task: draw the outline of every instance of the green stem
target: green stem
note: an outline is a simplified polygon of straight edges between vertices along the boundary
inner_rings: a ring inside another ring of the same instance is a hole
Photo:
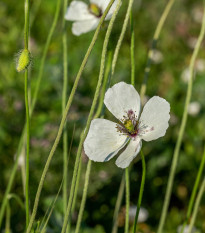
[[[62,102],[62,116],[66,106],[68,81],[68,61],[67,50],[68,52],[67,45],[67,33],[65,25],[65,18],[64,16],[67,8],[68,0],[64,0],[63,5],[63,22],[62,20],[63,34],[62,38],[63,46],[63,78],[64,82],[63,83]],[[63,134],[63,174],[64,179],[63,184],[63,199],[64,213],[66,213],[67,200],[68,182],[68,141],[67,124],[65,123]]]
[[[130,198],[130,190],[129,175],[129,168],[126,168],[125,171],[125,178],[126,194],[126,211],[125,226],[125,233],[128,233],[129,231],[129,214]]]
[[[117,233],[118,215],[122,201],[123,196],[124,192],[125,182],[125,176],[124,178],[125,172],[121,180],[120,187],[118,192],[117,199],[114,212],[113,220],[113,224],[112,233]]]
[[[204,146],[204,151],[202,159],[200,165],[197,175],[195,182],[194,187],[192,191],[191,197],[190,199],[187,213],[186,218],[183,225],[180,233],[183,233],[184,231],[185,226],[186,226],[191,215],[191,213],[193,206],[196,195],[196,194],[199,184],[203,171],[205,163],[205,148]]]
[[[169,13],[175,1],[176,0],[169,0],[162,14],[156,29],[154,35],[151,48],[150,49],[148,53],[148,57],[146,66],[145,71],[143,83],[141,87],[140,94],[141,100],[144,97],[146,90],[147,83],[150,71],[151,63],[152,65],[152,60],[153,52],[155,48],[159,38],[159,36],[161,32],[162,28]]]
[[[200,46],[202,42],[205,32],[205,15],[204,13],[203,20],[201,30],[193,53],[191,59],[189,67],[190,73],[190,79],[188,85],[186,97],[184,110],[183,114],[182,121],[179,132],[179,137],[178,135],[177,141],[174,152],[171,168],[168,180],[168,182],[165,197],[162,211],[159,225],[157,233],[161,233],[163,230],[164,225],[170,200],[173,184],[175,174],[179,155],[179,152],[181,145],[184,133],[187,120],[188,105],[189,105],[191,98],[193,81],[194,67],[195,61],[199,51]]]
[[[25,195],[26,203],[25,201],[26,209],[26,227],[28,226],[29,220],[29,156],[30,138],[30,122],[29,109],[28,90],[28,69],[26,69],[25,72],[25,99],[26,117],[26,128],[27,133],[26,148],[27,148],[26,153],[26,178],[25,191]],[[28,50],[29,31],[29,18],[30,4],[29,0],[25,0],[25,17],[24,36],[24,48]]]
[[[90,174],[92,161],[90,160],[89,159],[87,166],[85,177],[85,181],[84,186],[82,199],[79,213],[76,227],[75,232],[75,233],[79,233],[80,232],[80,228],[82,219],[83,213],[85,206],[86,199],[87,195],[88,186],[89,182],[89,178]]]
[[[117,60],[120,48],[125,34],[126,30],[129,20],[129,18],[132,7],[134,0],[129,0],[129,2],[127,10],[124,21],[120,36],[117,43],[114,54],[113,58],[112,67],[111,75],[112,77],[114,73]]]
[[[30,135],[30,126],[29,111],[28,94],[28,71],[26,68],[25,73],[25,99],[26,113],[27,131],[27,142],[26,149],[27,147],[26,160],[26,182],[25,189],[26,207],[26,227],[28,226],[29,220],[29,153]]]
[[[83,143],[87,135],[93,115],[96,105],[100,90],[103,78],[104,72],[104,67],[107,50],[107,46],[109,41],[109,39],[113,25],[115,19],[117,14],[120,7],[120,4],[118,4],[114,13],[110,21],[106,34],[102,53],[100,70],[99,77],[94,97],[91,108],[89,114],[85,129],[84,134],[81,135],[80,141],[78,149],[74,168],[73,177],[71,185],[71,188],[68,203],[67,210],[65,216],[61,233],[65,233],[70,216],[71,209],[72,207],[74,192],[78,192],[77,191],[78,188],[75,188],[76,184],[76,180],[78,171],[80,157],[83,145]],[[100,28],[100,23],[102,23],[105,17],[108,12],[114,1],[115,0],[111,0],[106,9],[101,19],[95,34],[97,33]],[[117,1],[121,2],[121,0]]]
[[[11,232],[10,223],[11,215],[11,211],[9,202],[7,203],[6,214],[6,218],[5,229],[5,233],[10,233]]]
[[[131,35],[131,44],[130,48],[131,60],[131,83],[134,87],[135,85],[135,55],[134,51],[135,47],[135,36],[134,32],[133,19],[133,13],[131,10],[130,19]]]
[[[144,155],[141,149],[142,168],[143,170],[141,183],[139,196],[137,205],[137,209],[135,218],[134,225],[133,233],[136,233],[137,228],[136,230],[138,219],[138,218],[140,210],[142,198],[144,189],[145,182],[146,172],[146,165]]]
[[[30,110],[30,118],[32,114],[36,103],[42,78],[44,66],[45,64],[45,60],[48,50],[54,30],[56,26],[60,10],[60,6],[61,0],[58,0],[55,13],[54,19],[47,38],[46,45],[45,45],[42,57],[41,62],[40,68],[35,87],[33,98]],[[17,170],[19,157],[22,151],[24,139],[26,131],[26,126],[24,125],[20,139],[16,155],[17,154],[13,169],[12,169],[11,173],[6,190],[4,194],[3,200],[1,205],[0,214],[0,230],[1,228],[2,222],[6,206],[7,202],[7,196],[10,192],[16,173]]]
[[[201,199],[202,199],[203,194],[205,191],[205,176],[204,178],[198,194],[196,200],[193,212],[192,218],[189,226],[189,229],[188,233],[191,233],[196,219],[197,214]]]
[[[100,116],[103,106],[104,102],[104,98],[105,92],[107,88],[107,85],[110,71],[112,59],[112,52],[109,52],[108,54],[107,63],[105,71],[104,79],[103,81],[100,97],[98,107],[94,118],[98,118],[96,117]]]

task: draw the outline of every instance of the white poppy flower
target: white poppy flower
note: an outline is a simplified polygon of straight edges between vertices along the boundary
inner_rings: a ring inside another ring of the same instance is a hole
[[[84,144],[84,149],[87,156],[93,161],[104,162],[109,160],[112,158],[127,144],[125,150],[121,153],[116,161],[116,165],[119,167],[124,168],[128,167],[131,161],[136,157],[140,150],[142,145],[141,140],[149,141],[154,140],[165,135],[168,126],[170,106],[166,100],[157,96],[152,97],[146,104],[140,116],[140,98],[138,93],[133,86],[123,82],[122,81],[106,91],[104,102],[109,111],[120,121],[115,123],[105,119],[96,119],[92,120],[90,128]]]
[[[74,22],[72,26],[72,33],[77,36],[78,36],[82,34],[93,30],[97,28],[99,22],[101,17],[102,16],[110,1],[111,0],[90,0],[90,4],[88,5],[85,3],[81,1],[72,1],[66,12],[65,19],[66,19],[70,21],[74,21]],[[117,2],[115,1],[109,11],[105,19],[105,20],[109,20],[111,17],[115,9]]]

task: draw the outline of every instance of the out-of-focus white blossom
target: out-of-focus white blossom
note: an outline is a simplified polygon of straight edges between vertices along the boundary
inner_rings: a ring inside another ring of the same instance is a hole
[[[193,18],[195,21],[195,22],[200,23],[202,22],[203,16],[203,8],[197,7],[196,7],[192,10],[191,14]]]
[[[148,218],[149,214],[147,210],[148,209],[146,209],[142,207],[141,206],[138,218],[138,223],[145,222]],[[129,218],[130,222],[134,222],[137,209],[137,206],[133,205],[131,207],[130,205],[129,212]]]
[[[111,0],[90,0],[90,4],[88,5],[82,1],[72,1],[66,12],[65,19],[71,21],[75,21],[72,25],[72,33],[77,36],[82,35],[80,34],[86,33],[95,29],[96,29],[100,21],[100,19],[108,5],[110,1]],[[116,7],[117,3],[116,1],[115,1],[109,11],[105,19],[105,20],[109,20],[111,17]]]
[[[152,53],[152,57],[151,58],[153,62],[153,63],[158,64],[162,62],[163,60],[163,55],[159,50],[155,49],[154,49]]]
[[[188,107],[188,111],[189,115],[194,116],[198,115],[200,111],[201,107],[200,103],[196,101],[194,101],[190,103]]]
[[[189,233],[189,225],[186,225],[183,231],[183,233]],[[183,225],[179,225],[181,226],[178,226],[177,231],[177,233],[181,233],[181,232]],[[197,229],[194,227],[193,226],[191,233],[197,233]]]

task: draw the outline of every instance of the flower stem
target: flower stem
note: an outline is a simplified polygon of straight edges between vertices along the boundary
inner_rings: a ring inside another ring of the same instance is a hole
[[[64,0],[63,3],[63,18],[62,23],[63,33],[62,37],[63,49],[63,82],[62,101],[62,115],[63,115],[65,107],[66,107],[67,94],[68,78],[68,62],[67,51],[68,53],[67,44],[67,33],[65,25],[65,17],[64,17],[66,12],[68,0]],[[68,141],[67,124],[65,123],[63,134],[63,178],[64,176],[63,185],[63,199],[64,213],[66,213],[67,200],[68,182]]]
[[[124,192],[125,184],[125,173],[123,173],[123,176],[121,180],[120,187],[118,192],[117,199],[114,212],[113,220],[113,224],[112,233],[117,233],[118,216],[119,210],[121,205]]]
[[[80,209],[78,218],[76,227],[75,232],[75,233],[79,233],[80,231],[80,227],[82,219],[84,209],[87,195],[88,186],[89,182],[89,178],[90,174],[92,161],[90,160],[89,159],[87,166],[85,177],[85,181],[83,193]]]
[[[180,233],[183,233],[184,231],[185,226],[186,226],[189,219],[191,215],[191,213],[193,206],[196,195],[196,194],[199,184],[202,174],[203,170],[204,170],[205,160],[205,148],[204,146],[204,151],[200,165],[197,176],[195,182],[194,187],[192,191],[191,197],[190,199],[187,213],[186,218],[183,225]]]
[[[45,60],[48,50],[54,30],[56,26],[60,10],[60,6],[61,0],[58,0],[56,9],[54,19],[47,38],[46,45],[45,45],[41,61],[40,68],[37,79],[34,92],[30,110],[30,118],[32,114],[36,103],[42,78],[44,66],[45,64]],[[19,157],[22,151],[23,146],[24,142],[24,139],[26,131],[26,126],[24,125],[18,146],[16,159],[12,170],[9,179],[8,184],[6,188],[1,206],[0,213],[0,229],[1,227],[3,218],[7,202],[7,196],[9,193],[11,189],[15,176],[17,170]]]
[[[205,192],[205,176],[204,178],[198,194],[196,200],[193,212],[192,218],[189,226],[188,233],[191,233],[195,222],[198,210],[200,203],[202,197],[204,192]]]
[[[25,99],[26,117],[26,136],[27,134],[26,141],[26,177],[25,192],[26,218],[26,227],[28,226],[29,220],[29,156],[30,138],[30,122],[29,109],[28,90],[28,69],[26,69],[25,72]],[[29,20],[30,4],[29,0],[25,0],[25,16],[24,35],[24,48],[28,50],[29,31]]]
[[[130,19],[131,37],[131,44],[130,48],[131,60],[131,83],[134,87],[135,85],[135,55],[134,51],[135,47],[135,36],[134,32],[133,19],[133,13],[131,10]]]
[[[154,35],[151,48],[150,49],[148,53],[148,57],[146,66],[145,71],[143,83],[141,87],[140,94],[142,100],[146,92],[146,88],[149,75],[150,71],[151,63],[152,65],[152,60],[153,52],[157,44],[159,37],[160,34],[163,26],[168,15],[175,1],[176,0],[169,0],[162,14],[156,29]]]
[[[125,233],[128,233],[129,231],[129,214],[130,198],[130,190],[129,175],[129,170],[128,166],[125,170],[125,178],[126,194],[126,210],[125,225]]]
[[[117,60],[120,48],[125,34],[126,30],[129,20],[129,18],[132,7],[134,0],[129,0],[128,6],[124,21],[122,28],[121,33],[116,46],[113,58],[112,66],[111,77],[112,77],[114,73]]]
[[[171,195],[176,168],[179,155],[179,151],[181,146],[182,140],[184,133],[187,120],[188,105],[189,105],[191,99],[193,80],[194,68],[194,64],[199,51],[200,46],[204,37],[205,31],[205,14],[204,12],[202,25],[199,37],[198,38],[194,51],[192,55],[189,67],[190,75],[190,77],[188,85],[186,97],[184,110],[181,124],[179,132],[179,137],[178,135],[177,141],[174,152],[171,168],[168,180],[168,182],[165,197],[162,211],[159,225],[157,233],[162,233],[166,217],[169,204]]]
[[[137,209],[135,218],[134,225],[133,233],[135,233],[137,229],[136,230],[138,219],[138,218],[140,210],[142,198],[144,189],[145,182],[146,172],[146,165],[144,155],[141,149],[142,168],[143,170],[141,183],[139,196],[137,205]]]
[[[110,21],[106,34],[103,46],[103,49],[101,59],[101,63],[98,82],[97,85],[95,92],[94,98],[92,104],[89,114],[85,129],[81,136],[79,145],[76,158],[71,186],[69,198],[66,212],[61,233],[65,233],[70,216],[70,214],[73,202],[73,198],[78,189],[78,187],[76,187],[76,182],[79,164],[80,156],[82,151],[83,143],[87,135],[94,112],[99,94],[104,74],[104,68],[107,50],[107,47],[109,40],[114,21],[119,10],[121,3],[120,5],[121,0],[118,0],[119,2],[113,15]],[[100,22],[103,22],[104,19],[114,1],[115,0],[111,0],[104,13],[102,17]],[[99,27],[99,25],[96,31],[96,33]]]

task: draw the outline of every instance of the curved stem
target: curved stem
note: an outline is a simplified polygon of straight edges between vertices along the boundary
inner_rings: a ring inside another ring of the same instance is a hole
[[[141,100],[144,97],[146,90],[147,83],[150,71],[150,69],[152,62],[153,51],[155,48],[157,44],[157,42],[163,26],[168,15],[175,1],[176,0],[169,0],[163,12],[156,29],[154,35],[151,48],[150,49],[148,53],[148,57],[146,66],[145,71],[143,83],[141,87],[140,94]]]
[[[146,172],[146,165],[144,155],[141,149],[142,168],[143,172],[142,173],[142,178],[141,183],[139,196],[137,205],[137,209],[135,218],[134,225],[133,233],[135,233],[137,229],[136,228],[139,214],[141,205],[142,198],[144,189],[145,182]]]
[[[82,199],[80,209],[78,218],[76,227],[75,232],[75,233],[79,233],[80,232],[80,228],[82,219],[83,213],[85,206],[86,199],[87,195],[88,186],[89,182],[89,178],[90,174],[92,161],[90,160],[89,159],[87,166],[85,177],[85,182],[84,186]]]
[[[179,137],[178,135],[177,141],[174,152],[171,168],[168,180],[168,182],[165,197],[162,211],[159,225],[157,233],[161,233],[163,230],[164,225],[170,200],[173,184],[175,174],[176,170],[179,153],[184,133],[187,120],[188,105],[189,105],[191,99],[193,80],[194,68],[194,64],[199,51],[200,46],[204,37],[205,31],[205,12],[203,16],[203,21],[199,37],[198,38],[196,46],[192,55],[189,67],[190,75],[190,79],[188,85],[186,97],[184,110],[181,124],[179,132]]]
[[[121,180],[120,187],[118,192],[117,199],[114,212],[113,220],[113,224],[112,233],[117,233],[118,214],[119,212],[122,201],[123,196],[124,192],[125,184],[125,179],[124,175],[126,174],[123,174],[123,176]]]
[[[180,233],[183,233],[184,231],[185,226],[186,226],[189,219],[191,215],[191,213],[193,206],[196,195],[196,194],[199,184],[204,168],[205,162],[205,148],[204,146],[204,151],[200,165],[197,176],[195,182],[194,187],[192,191],[191,197],[190,199],[187,213],[186,218],[183,225],[181,230]]]
[[[201,199],[202,199],[203,194],[205,191],[205,176],[204,178],[200,188],[199,192],[197,196],[194,208],[192,217],[189,227],[188,233],[191,233],[196,219],[197,214]]]
[[[131,10],[130,19],[131,35],[131,44],[130,48],[131,62],[131,83],[134,87],[135,85],[135,55],[134,51],[135,47],[135,36],[134,32],[133,19],[133,14]]]
[[[112,67],[111,75],[112,77],[114,73],[117,60],[120,48],[125,34],[126,30],[129,20],[129,18],[132,7],[134,0],[129,0],[129,2],[127,10],[124,21],[120,36],[117,43],[114,54],[113,58]]]

